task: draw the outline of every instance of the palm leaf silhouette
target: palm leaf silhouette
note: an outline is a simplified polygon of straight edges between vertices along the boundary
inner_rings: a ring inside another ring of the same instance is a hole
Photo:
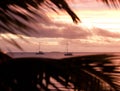
[[[67,12],[71,17],[74,22],[77,23],[81,20],[77,17],[77,16],[71,9],[68,5],[65,0],[21,0],[23,1],[19,0],[11,0],[13,1],[7,0],[3,0],[5,1],[0,1],[0,33],[11,33],[19,36],[19,34],[23,34],[29,36],[30,36],[31,31],[32,32],[36,32],[34,28],[29,25],[29,23],[38,21],[38,19],[36,21],[36,17],[38,18],[42,18],[45,21],[44,17],[45,15],[41,13],[43,12],[41,8],[46,9],[42,4],[43,4],[49,8],[54,11],[57,11],[56,7],[61,10],[63,10]],[[21,49],[21,47],[13,40],[12,39],[10,40],[4,38],[5,40],[9,41],[9,43],[15,44],[15,46]],[[38,10],[42,12],[40,13],[38,13],[34,10]],[[10,37],[8,38],[10,39]]]
[[[120,87],[120,84],[118,79],[120,79],[120,71],[116,70],[118,66],[115,65],[110,61],[115,58],[111,55],[96,55],[77,57],[65,58],[61,59],[41,58],[19,58],[13,59],[10,57],[2,53],[0,53],[0,91],[38,91],[42,90],[44,91],[48,91],[51,89],[50,86],[54,89],[56,89],[60,91],[71,89],[81,91],[112,91],[119,91]],[[0,3],[0,33],[9,33],[7,32],[18,35],[16,34],[22,33],[28,35],[30,31],[25,31],[30,29],[34,31],[34,29],[23,22],[27,21],[25,22],[35,21],[31,14],[34,16],[42,18],[41,14],[37,14],[34,10],[35,9],[30,10],[29,6],[36,9],[43,6],[41,5],[44,4],[49,8],[50,8],[56,12],[56,7],[54,9],[54,4],[57,8],[61,10],[65,10],[71,17],[74,22],[77,23],[81,20],[77,17],[77,16],[71,9],[68,5],[65,0],[1,0]],[[109,6],[111,6],[118,7],[120,3],[120,0],[99,0],[101,1]],[[13,40],[9,41],[9,42],[14,44],[20,48],[20,46]],[[22,10],[20,11],[14,8],[18,8]],[[56,83],[60,85],[61,86],[56,85]],[[21,12],[21,11],[25,11],[26,12]]]
[[[117,8],[117,6],[118,8],[120,4],[120,0],[99,0],[101,1],[109,6],[112,6]]]
[[[13,31],[14,30],[10,27],[12,26],[17,29],[18,27],[19,26],[25,29],[28,29],[32,27],[28,26],[18,19],[19,18],[18,17],[24,20],[29,21],[29,20],[33,20],[33,17],[29,15],[31,14],[34,15],[34,16],[39,17],[41,17],[40,13],[39,15],[29,8],[30,6],[35,8],[38,9],[39,7],[40,5],[41,7],[42,2],[44,5],[44,2],[47,7],[51,7],[52,10],[55,10],[53,4],[57,6],[59,9],[63,9],[63,10],[67,11],[67,12],[71,17],[75,23],[79,22],[80,21],[76,14],[73,12],[65,1],[66,0],[21,0],[23,1],[19,0],[15,0],[9,1],[10,0],[6,0],[4,1],[0,1],[0,9],[1,7],[0,12],[1,12],[0,19],[3,24],[6,24],[4,25],[0,25],[3,31],[4,32],[5,32],[4,30],[8,31],[6,32],[15,33],[16,35],[16,31]],[[11,6],[14,6],[14,8],[20,7],[19,9],[21,8],[27,12],[30,13],[30,14],[27,14],[22,11],[23,10],[19,11],[15,9],[11,8]],[[15,15],[19,16],[16,18]],[[51,4],[49,6],[49,3],[53,3]],[[11,30],[9,29],[12,29],[12,32]],[[23,32],[25,31],[20,31]]]
[[[11,33],[16,34],[15,28],[16,30],[20,29],[21,26],[23,28],[20,31],[24,33],[28,33],[29,32],[22,30],[25,29],[30,29],[32,28],[24,23],[25,22],[20,21],[20,19],[22,19],[26,21],[30,22],[30,20],[33,20],[33,17],[30,15],[31,14],[33,15],[37,17],[40,17],[41,15],[36,13],[35,11],[28,7],[30,7],[30,6],[34,8],[39,9],[39,6],[43,7],[42,4],[46,5],[49,8],[54,11],[56,11],[56,7],[54,7],[54,5],[58,7],[58,9],[63,10],[65,10],[71,17],[73,21],[73,22],[77,23],[81,20],[78,17],[71,9],[68,5],[66,1],[67,0],[11,0],[13,1],[7,0],[3,0],[5,1],[0,1],[0,19],[2,24],[0,24],[1,30],[0,32],[4,32],[6,31]],[[112,6],[113,5],[115,7],[119,6],[120,2],[119,0],[98,0],[100,1],[107,4],[108,6]],[[21,11],[14,8],[22,9]],[[23,12],[23,10],[25,10],[27,13]],[[14,29],[12,28],[13,26],[14,28]],[[29,15],[28,13],[30,13]]]
[[[45,9],[47,8],[43,7],[43,4],[52,10],[56,12],[57,12],[59,8],[59,10],[63,10],[67,12],[71,17],[74,23],[76,23],[81,22],[77,15],[74,13],[67,3],[66,0],[5,0],[1,0],[0,3],[0,33],[10,33],[18,35],[22,33],[23,34],[30,36],[30,33],[34,31],[35,33],[35,29],[27,24],[26,25],[26,21],[27,23],[34,22],[36,21],[36,17],[43,18],[44,15],[40,14],[42,13],[36,13],[35,9],[41,11],[42,12],[43,12],[41,8]],[[108,5],[108,6],[112,6],[117,7],[120,5],[120,1],[118,0],[97,0],[100,1]],[[6,40],[8,41],[16,46],[21,49],[21,47],[13,40]],[[31,7],[34,8],[34,9],[31,9]],[[31,30],[33,31],[30,31]]]
[[[83,90],[84,91],[119,91],[120,87],[119,78],[120,80],[120,73],[119,69],[118,71],[115,70],[117,66],[112,63],[111,60],[116,58],[115,56],[111,55],[103,54],[99,54],[99,55],[79,56],[75,57],[58,59],[46,58],[16,58],[8,61],[3,64],[0,65],[0,74],[1,72],[0,79],[0,87],[1,91],[42,91],[51,91],[51,89],[55,89],[58,91],[69,90],[71,89],[75,91],[77,90],[79,91]]]

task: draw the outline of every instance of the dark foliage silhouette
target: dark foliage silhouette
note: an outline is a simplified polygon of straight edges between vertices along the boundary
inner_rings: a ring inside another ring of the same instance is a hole
[[[72,10],[69,6],[67,2],[65,1],[67,0],[0,0],[0,33],[10,33],[15,34],[22,38],[22,37],[18,35],[21,34],[22,34],[30,36],[31,31],[32,32],[35,32],[35,29],[29,25],[24,22],[30,23],[32,22],[36,22],[36,17],[43,18],[44,12],[41,10],[43,9],[47,10],[49,8],[50,9],[56,12],[59,10],[66,11],[71,17],[74,23],[77,23],[82,21],[79,18]],[[96,0],[102,2],[108,5],[108,6],[119,7],[120,3],[120,0]],[[6,39],[2,36],[0,36],[1,37],[6,41],[15,45],[16,46],[21,49],[21,48],[17,43],[16,41],[11,39],[11,40]],[[34,10],[41,11],[41,13],[38,13]],[[43,7],[44,4],[48,8]]]
[[[11,8],[11,6],[14,6],[14,8],[20,7],[21,8],[25,10],[27,10],[25,11],[35,16],[36,17],[41,17],[40,13],[39,15],[33,10],[29,8],[30,6],[35,8],[38,9],[40,5],[42,8],[41,4],[43,4],[47,6],[48,8],[52,8],[50,9],[55,11],[55,9],[54,5],[56,5],[59,9],[64,10],[69,14],[75,23],[78,23],[80,21],[76,14],[72,11],[68,5],[65,0],[21,0],[23,1],[19,0],[3,0],[5,1],[0,1],[0,10],[1,14],[0,15],[0,19],[3,24],[0,25],[1,29],[0,33],[1,32],[6,32],[6,31],[11,33],[16,34],[16,31],[13,29],[20,30],[18,29],[22,27],[24,29],[31,29],[31,27],[25,24],[21,21],[18,19],[18,17],[24,20],[30,22],[30,20],[33,20],[33,17],[28,14],[26,14],[22,11],[19,11],[15,9]],[[26,34],[29,32],[25,31],[22,30],[20,31]],[[15,15],[19,16],[16,18]],[[14,29],[12,28],[13,26],[14,28]],[[42,13],[42,10],[41,11]],[[4,24],[6,25],[3,25]]]
[[[73,89],[75,91],[101,91],[119,91],[120,87],[119,78],[120,80],[120,71],[115,69],[119,66],[114,65],[111,61],[111,60],[115,58],[113,55],[99,54],[101,55],[78,56],[76,57],[64,58],[60,59],[42,58],[20,58],[12,59],[4,63],[0,64],[0,91],[51,91],[53,90],[60,91]],[[59,87],[58,84],[61,84]]]
[[[12,59],[12,58],[5,54],[1,52],[0,53],[0,64],[1,64],[8,61],[8,60]]]
[[[112,55],[96,55],[77,57],[66,58],[60,59],[38,58],[21,58],[13,59],[10,57],[6,55],[1,52],[0,55],[0,91],[48,91],[50,90],[49,86],[51,86],[59,91],[63,91],[63,89],[72,89],[80,91],[119,91],[120,89],[120,83],[118,79],[120,79],[120,71],[115,69],[119,68],[110,61],[114,58]],[[56,7],[61,10],[65,11],[71,16],[72,20],[76,23],[80,22],[80,20],[77,15],[73,12],[66,2],[66,0],[0,0],[0,33],[10,33],[18,35],[20,31],[22,34],[30,35],[27,33],[32,31],[26,31],[30,29],[34,31],[31,26],[26,25],[23,21],[31,22],[35,21],[31,14],[36,17],[38,17],[42,18],[42,16],[34,11],[35,10],[28,7],[36,8],[34,9],[39,9],[42,5],[43,4],[45,5],[52,10],[56,12],[58,12],[57,11]],[[103,2],[110,6],[118,7],[120,3],[120,0],[97,0]],[[3,38],[4,40],[9,42],[20,48],[20,47],[13,39],[12,42],[7,40]],[[58,87],[54,81],[52,81],[53,79],[60,84],[61,84],[62,87]],[[28,12],[27,13],[17,10],[18,7],[24,11]]]
[[[2,32],[2,33],[7,31],[8,32],[15,34],[19,33],[14,30],[19,30],[23,33],[26,34],[28,34],[28,32],[23,29],[31,29],[33,28],[23,23],[20,19],[22,19],[28,22],[30,22],[31,19],[33,23],[33,19],[34,20],[32,16],[30,15],[31,14],[33,15],[36,17],[40,17],[42,18],[40,14],[37,13],[32,9],[28,7],[34,7],[32,8],[39,9],[41,7],[43,7],[45,9],[42,5],[43,4],[45,5],[52,10],[56,12],[57,10],[55,6],[57,6],[58,9],[66,11],[71,17],[73,21],[73,22],[77,23],[81,20],[78,17],[71,9],[68,5],[66,1],[67,0],[1,0],[0,3],[0,21],[1,21],[0,25],[1,29],[0,32]],[[117,7],[120,5],[120,0],[97,0],[107,4],[108,6],[112,6]],[[25,9],[26,12],[29,12],[27,13],[23,12]],[[20,30],[21,26],[23,28]],[[18,11],[17,9],[18,7]],[[28,13],[30,13],[29,15]],[[42,13],[42,10],[41,11]]]
[[[118,8],[120,5],[120,0],[99,0],[97,1],[101,1],[111,7],[111,6],[114,7]]]

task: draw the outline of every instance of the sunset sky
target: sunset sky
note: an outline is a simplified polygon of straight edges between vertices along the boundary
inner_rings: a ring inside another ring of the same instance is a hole
[[[100,2],[96,2],[96,0],[72,0],[75,2],[69,2],[69,5],[72,9],[78,16],[81,19],[82,23],[74,24],[72,21],[72,20],[68,14],[61,12],[56,13],[52,11],[47,10],[47,16],[52,19],[47,19],[47,17],[46,16],[47,21],[43,21],[43,20],[38,18],[39,22],[29,24],[38,32],[36,33],[31,33],[31,37],[28,37],[23,35],[23,37],[29,41],[29,43],[22,40],[16,36],[15,36],[8,34],[15,40],[23,47],[24,51],[31,51],[33,52],[38,51],[39,42],[41,45],[41,51],[66,51],[66,43],[69,43],[69,51],[76,52],[120,52],[120,9],[110,8],[108,7],[104,4]],[[5,40],[0,39],[1,41],[0,46],[3,50],[4,51],[21,51],[12,45],[11,45],[4,41]]]

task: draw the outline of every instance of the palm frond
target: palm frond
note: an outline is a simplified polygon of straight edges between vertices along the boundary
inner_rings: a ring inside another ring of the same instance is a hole
[[[101,1],[107,5],[111,7],[111,6],[114,7],[118,8],[120,5],[120,0],[99,0],[97,1]]]
[[[52,10],[56,12],[57,12],[57,10],[63,10],[67,12],[71,17],[73,21],[73,22],[78,23],[80,20],[77,16],[70,8],[66,2],[65,0],[3,0],[5,1],[0,1],[0,33],[8,33],[17,34],[15,35],[23,34],[29,36],[30,36],[31,31],[32,32],[36,32],[36,30],[28,24],[32,23],[37,22],[39,18],[44,19],[44,21],[46,20],[42,17],[45,16],[45,12],[44,14],[41,8],[46,9],[46,10],[48,9],[42,6],[45,5]],[[17,42],[14,42],[13,45],[16,44],[14,45],[19,48],[22,49],[18,46],[16,46],[17,45],[19,45],[15,43]],[[34,10],[41,11],[41,13],[38,13]],[[57,6],[58,9],[56,9],[55,5],[56,6]],[[11,40],[12,42],[14,41],[12,40]],[[37,20],[36,18],[37,16]],[[40,19],[39,21],[41,21]]]
[[[120,72],[119,70],[116,74],[115,72],[116,66],[111,61],[111,59],[116,58],[114,55],[114,57],[111,55],[91,55],[89,56],[81,56],[76,57],[59,59],[43,58],[19,58],[13,59],[8,62],[5,63],[7,64],[1,64],[0,67],[0,71],[2,75],[0,75],[0,89],[8,89],[4,91],[8,91],[18,91],[37,91],[41,90],[46,91],[51,91],[51,89],[55,89],[58,91],[69,90],[71,89],[75,91],[77,90],[79,91],[83,90],[84,91],[119,91],[120,87],[120,81],[119,83],[120,76]],[[108,69],[109,67],[109,71]]]
[[[65,10],[71,17],[73,21],[73,22],[78,23],[80,20],[77,15],[73,12],[66,2],[66,0],[11,0],[13,1],[7,0],[3,0],[5,1],[0,1],[0,24],[2,24],[1,30],[3,31],[7,30],[5,31],[12,33],[16,33],[11,26],[15,28],[15,30],[18,30],[24,33],[25,33],[21,28],[20,30],[21,26],[23,29],[30,29],[32,28],[24,23],[25,22],[20,21],[20,19],[22,19],[28,22],[30,22],[31,18],[33,20],[35,19],[31,16],[29,15],[31,14],[37,17],[41,16],[41,15],[34,12],[35,11],[30,8],[31,7],[32,7],[36,9],[40,9],[38,8],[41,7],[45,8],[41,5],[43,4],[45,5],[52,10],[56,12],[56,7],[53,6],[57,6],[59,10]],[[120,0],[97,0],[107,4],[109,6],[113,5],[115,7],[119,6],[120,2]],[[24,13],[27,12],[29,13]],[[46,4],[47,2],[47,6]],[[4,27],[3,25],[4,23]],[[32,30],[34,30],[33,28]],[[50,4],[51,3],[53,4]],[[26,12],[23,12],[24,11]]]
[[[7,33],[5,32],[9,33],[18,34],[20,33],[30,36],[30,31],[31,33],[30,29],[31,30],[35,32],[35,29],[28,24],[37,20],[36,19],[35,17],[43,18],[41,14],[40,13],[36,13],[35,10],[35,9],[40,11],[43,12],[41,8],[46,9],[48,8],[43,7],[43,5],[47,5],[45,6],[56,12],[59,10],[63,10],[67,12],[71,17],[74,23],[76,23],[81,22],[77,15],[75,14],[69,6],[67,2],[65,1],[67,0],[1,0],[0,3],[0,33]],[[120,0],[97,0],[100,1],[108,5],[108,6],[112,6],[117,7],[120,5]],[[32,7],[33,9],[30,8]],[[55,8],[57,7],[58,9]]]
[[[73,12],[65,1],[66,0],[49,0],[51,1],[45,0],[11,0],[13,1],[7,0],[3,0],[5,1],[0,1],[0,18],[1,22],[8,26],[12,26],[14,27],[21,26],[23,28],[29,28],[31,27],[26,25],[18,19],[18,17],[29,22],[31,22],[28,20],[34,19],[34,18],[30,16],[30,15],[23,12],[22,10],[23,10],[37,17],[42,15],[39,14],[39,15],[33,11],[30,7],[32,7],[36,9],[38,9],[40,5],[42,8],[41,4],[44,4],[44,2],[48,2],[52,3],[58,7],[60,9],[62,9],[66,11],[72,18],[75,23],[78,23],[80,21],[76,14]],[[56,10],[54,8],[54,6],[49,6],[52,7],[52,10]],[[23,9],[20,11],[14,8]],[[14,31],[10,31],[13,33],[14,33]],[[16,14],[17,18],[15,16]],[[49,5],[48,3],[47,5]]]
[[[6,54],[5,54],[1,52],[0,53],[0,64],[1,64],[8,61],[9,60],[13,59],[12,58]]]

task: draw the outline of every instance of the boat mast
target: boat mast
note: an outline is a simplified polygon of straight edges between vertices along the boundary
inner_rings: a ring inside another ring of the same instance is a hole
[[[68,54],[68,44],[69,46],[68,40],[66,44],[66,50]]]
[[[73,53],[69,52],[69,42],[67,40],[66,46],[66,50],[67,52],[63,55],[68,56],[72,56],[72,54]]]
[[[44,54],[41,50],[41,42],[39,42],[38,49],[38,53],[35,54]]]
[[[39,41],[39,53],[41,49],[41,45]]]

